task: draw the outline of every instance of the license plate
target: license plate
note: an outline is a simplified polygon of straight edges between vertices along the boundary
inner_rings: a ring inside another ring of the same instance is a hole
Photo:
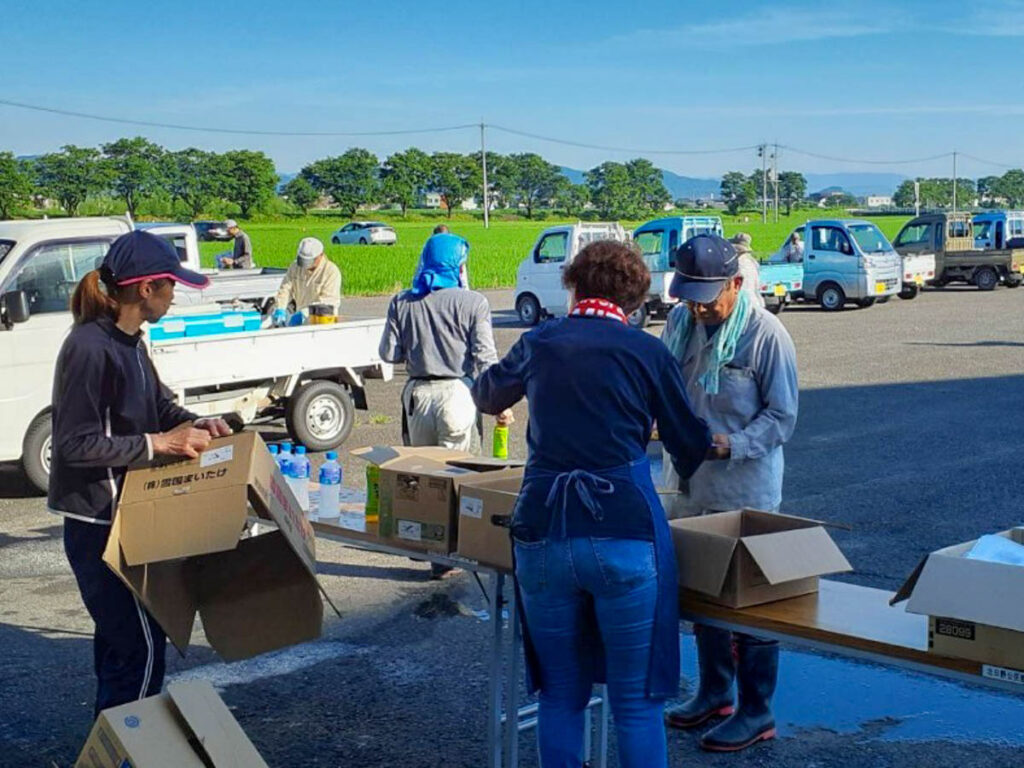
[[[883,282],[876,282],[875,287],[876,293],[881,294],[885,293],[887,289],[886,288],[886,284]]]
[[[914,278],[914,283],[919,286],[922,286],[924,283],[923,277],[920,275],[915,275]]]
[[[776,284],[774,287],[774,295],[777,297],[783,297],[787,294],[786,288],[784,284]]]

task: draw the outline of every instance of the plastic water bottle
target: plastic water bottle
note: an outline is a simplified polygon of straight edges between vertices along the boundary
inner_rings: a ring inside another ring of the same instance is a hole
[[[279,454],[279,446],[272,444],[268,446],[268,451],[274,459],[275,463],[277,463]]]
[[[293,459],[292,448],[292,444],[286,441],[280,444],[277,460],[278,466],[283,475],[287,478],[289,474],[289,466]]]
[[[322,520],[335,521],[340,518],[340,492],[342,481],[342,467],[337,461],[337,452],[331,451],[326,454],[327,461],[321,465],[319,473],[320,497],[319,504],[318,519]]]
[[[302,510],[308,514],[310,508],[309,489],[310,463],[306,455],[306,450],[304,446],[296,446],[293,457],[289,464],[289,470],[285,476]]]

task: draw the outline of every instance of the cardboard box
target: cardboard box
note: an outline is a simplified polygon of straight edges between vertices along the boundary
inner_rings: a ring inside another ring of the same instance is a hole
[[[147,608],[182,655],[187,648],[197,613],[211,646],[227,661],[242,659],[319,637],[322,629],[323,607],[321,596],[334,607],[316,579],[315,534],[259,435],[247,432],[212,441],[210,449],[194,460],[158,464],[129,471],[103,559]],[[255,537],[240,539],[251,508],[258,515],[273,522],[278,530]]]
[[[965,558],[976,542],[970,541],[935,551],[923,558],[890,602],[894,605],[905,600],[907,612],[929,615],[930,649],[937,654],[1024,670],[1024,609],[1020,600],[1024,592],[1024,567]],[[995,534],[1024,545],[1024,528],[1017,528]]]
[[[380,513],[378,529],[380,539],[412,550],[449,554],[456,550],[458,531],[458,490],[462,482],[480,478],[483,472],[496,479],[502,471],[519,474],[521,470],[508,468],[517,463],[478,458],[466,453],[435,447],[397,447],[377,446],[353,451],[354,455],[379,467],[379,499]]]
[[[816,592],[820,575],[850,571],[852,567],[820,522],[799,517],[748,510],[740,510],[669,521],[678,560],[680,587],[698,593],[700,599],[733,608],[741,608]]]
[[[511,571],[513,567],[511,538],[509,524],[522,484],[522,476],[520,472],[517,476],[505,476],[497,479],[481,478],[463,483],[459,489],[458,554],[463,557],[503,571]]]
[[[102,711],[76,763],[75,768],[227,768],[268,768],[266,764],[208,681],[194,681],[169,685],[165,693]]]

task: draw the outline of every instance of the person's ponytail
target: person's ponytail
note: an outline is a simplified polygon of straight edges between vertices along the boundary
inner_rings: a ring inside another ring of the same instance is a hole
[[[85,275],[79,283],[74,292],[71,301],[71,309],[76,325],[91,322],[103,317],[108,317],[116,321],[120,307],[118,301],[109,294],[101,284],[101,274],[99,270],[93,270]]]

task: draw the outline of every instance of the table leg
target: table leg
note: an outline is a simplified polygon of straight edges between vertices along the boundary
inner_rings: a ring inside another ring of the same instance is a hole
[[[503,659],[502,648],[503,632],[502,609],[504,578],[500,572],[493,572],[488,581],[489,618],[490,626],[490,665],[488,689],[487,765],[493,768],[502,768],[502,732],[501,727],[502,705],[502,673]]]
[[[521,645],[522,637],[515,591],[513,586],[508,600],[505,604],[509,615],[509,642],[507,646],[508,655],[506,665],[507,674],[505,720],[505,768],[518,768],[519,726],[521,720],[519,702],[521,666]]]

